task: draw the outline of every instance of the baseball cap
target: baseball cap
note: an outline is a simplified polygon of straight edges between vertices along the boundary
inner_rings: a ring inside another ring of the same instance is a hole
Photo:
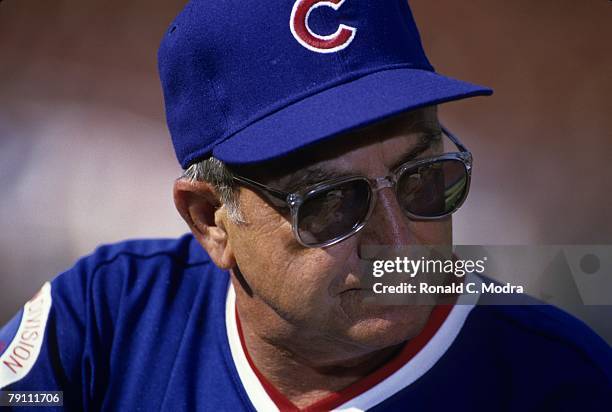
[[[253,164],[278,158],[352,130],[403,112],[430,105],[492,93],[488,88],[457,80],[436,73],[426,57],[414,19],[406,0],[284,0],[280,1],[244,0],[191,0],[175,19],[164,36],[158,53],[160,77],[164,94],[167,122],[179,163],[185,168],[195,161],[212,155],[231,165]]]

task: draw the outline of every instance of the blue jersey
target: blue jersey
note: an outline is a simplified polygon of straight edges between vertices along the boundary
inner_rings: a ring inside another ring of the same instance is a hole
[[[191,235],[179,239],[132,241],[100,248],[93,254],[82,259],[72,268],[45,285],[0,332],[0,388],[6,391],[64,391],[64,408],[81,411],[108,410],[135,411],[267,411],[293,408],[254,367],[244,348],[227,271],[219,270]],[[419,337],[411,340],[396,358],[376,372],[310,409],[417,411],[455,410],[460,411],[609,411],[612,407],[612,348],[579,321],[551,306],[491,306],[455,305],[433,317]]]

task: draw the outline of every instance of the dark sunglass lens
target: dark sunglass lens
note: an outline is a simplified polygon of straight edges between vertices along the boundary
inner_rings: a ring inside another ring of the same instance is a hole
[[[468,183],[468,174],[465,166],[462,161],[450,159],[430,163],[407,170],[399,179],[397,186],[398,199],[403,209],[414,215],[422,217],[438,217],[455,211],[464,199],[467,193]]]
[[[298,215],[298,229],[300,237],[304,243],[311,245],[318,244],[333,240],[349,233],[362,223],[367,215],[371,196],[369,185],[365,180],[354,180],[339,184],[308,197],[300,207]]]

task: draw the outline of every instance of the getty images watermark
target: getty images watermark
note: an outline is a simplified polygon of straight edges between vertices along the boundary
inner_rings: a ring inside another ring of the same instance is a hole
[[[372,291],[376,294],[394,293],[409,294],[421,293],[426,294],[461,294],[466,293],[470,294],[489,293],[524,293],[524,288],[520,285],[514,285],[507,283],[503,285],[493,281],[485,282],[446,282],[434,281],[430,278],[425,280],[425,276],[435,276],[463,278],[466,274],[484,274],[487,257],[476,260],[425,258],[411,259],[406,256],[402,257],[398,256],[391,260],[373,260],[372,277],[380,278],[386,275],[400,275],[407,276],[413,279],[419,275],[423,281],[412,283],[407,281],[394,284],[386,284],[382,282],[375,282],[372,286]]]
[[[471,295],[476,298],[465,301],[473,303],[477,300],[479,304],[540,304],[544,302],[565,306],[588,305],[612,305],[612,245],[485,246],[479,245],[456,245],[452,246],[415,246],[400,248],[390,248],[386,246],[369,246],[361,252],[361,280],[363,289],[368,293],[370,301],[380,304],[422,304],[436,301],[441,298]]]

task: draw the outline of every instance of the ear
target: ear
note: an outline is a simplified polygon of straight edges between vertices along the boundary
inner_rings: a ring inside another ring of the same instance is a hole
[[[235,266],[235,259],[230,245],[226,228],[227,215],[213,186],[206,182],[192,181],[185,179],[179,179],[175,181],[173,192],[175,205],[178,211],[187,224],[196,239],[208,253],[215,264],[220,268],[229,270]]]

